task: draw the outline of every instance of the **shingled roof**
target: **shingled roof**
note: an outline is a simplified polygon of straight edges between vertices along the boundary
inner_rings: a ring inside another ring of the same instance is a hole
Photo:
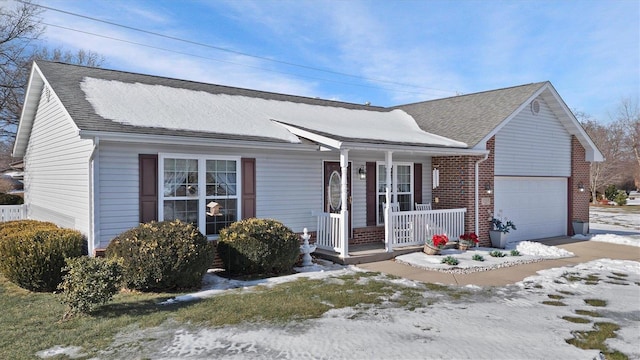
[[[422,130],[466,143],[471,147],[475,146],[530,98],[548,82],[539,82],[530,84],[470,94],[398,106],[394,108],[403,110],[414,118]]]
[[[217,133],[213,131],[206,133],[185,129],[181,130],[133,126],[105,119],[98,114],[88,100],[81,86],[84,79],[89,78],[118,81],[124,83],[134,84],[159,85],[174,88],[206,92],[212,94],[220,94],[233,95],[329,107],[349,109],[355,109],[379,112],[388,112],[393,109],[335,101],[254,90],[148,75],[46,61],[36,61],[37,65],[53,90],[60,99],[79,129],[89,131],[120,132],[144,134],[194,136],[216,138],[269,141],[280,141],[276,139],[265,137],[251,137]]]

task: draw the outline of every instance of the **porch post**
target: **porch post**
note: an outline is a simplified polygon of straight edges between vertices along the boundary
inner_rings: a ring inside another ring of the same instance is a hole
[[[341,244],[340,256],[344,258],[348,257],[348,251],[349,231],[348,220],[349,216],[348,211],[348,170],[348,149],[342,149],[340,152],[341,180],[341,199],[340,222],[340,246]]]
[[[387,151],[385,158],[386,181],[385,198],[384,218],[385,232],[385,250],[392,253],[393,249],[392,239],[393,241],[392,227],[390,223],[390,205],[392,201],[391,186],[392,157],[392,151]]]

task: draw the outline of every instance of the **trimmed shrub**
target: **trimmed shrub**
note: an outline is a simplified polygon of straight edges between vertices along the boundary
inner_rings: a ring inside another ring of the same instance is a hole
[[[5,234],[0,241],[0,270],[7,279],[21,287],[32,291],[47,292],[53,292],[62,280],[63,268],[65,264],[65,258],[81,257],[85,239],[80,232],[72,229],[48,228],[44,224],[42,228],[37,226],[33,229],[24,229]]]
[[[123,271],[123,280],[126,288],[144,291],[171,291],[179,289],[188,289],[200,287],[203,276],[213,262],[215,251],[213,246],[193,224],[176,221],[153,222],[142,224],[119,235],[111,241],[106,250],[106,258],[120,258]]]
[[[41,230],[58,229],[59,227],[55,224],[50,222],[46,222],[34,220],[15,220],[17,221],[12,221],[0,223],[0,241],[5,237],[16,233],[25,230]]]
[[[291,230],[276,220],[250,218],[232,224],[220,232],[218,244],[218,253],[224,264],[225,268],[232,273],[239,274],[254,274],[281,273],[290,271],[299,258],[300,252],[300,243],[297,235]]]
[[[62,303],[68,306],[63,318],[65,319],[77,314],[86,314],[93,310],[97,307],[108,303],[119,290],[121,285],[122,273],[120,265],[115,261],[102,258],[98,258],[83,256],[76,258],[71,258],[66,261],[67,266],[62,270],[66,272],[63,278],[63,282],[57,288],[62,291]]]
[[[20,196],[11,194],[0,193],[0,205],[21,205],[24,203],[24,199]]]

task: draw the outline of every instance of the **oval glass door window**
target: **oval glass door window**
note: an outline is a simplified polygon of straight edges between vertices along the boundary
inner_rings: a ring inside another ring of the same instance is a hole
[[[339,172],[333,171],[330,177],[329,181],[328,190],[328,194],[331,211],[339,211],[341,207],[341,176]]]

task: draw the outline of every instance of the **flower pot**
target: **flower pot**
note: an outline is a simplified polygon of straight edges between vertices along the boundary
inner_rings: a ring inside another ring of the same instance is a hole
[[[427,255],[436,255],[440,253],[440,249],[432,246],[428,244],[425,244],[423,250]]]
[[[506,240],[507,234],[497,230],[490,230],[490,237],[492,245],[492,247],[497,248],[504,249],[506,246]]]
[[[589,231],[589,222],[575,221],[573,221],[572,224],[573,226],[574,234],[579,235],[577,234],[583,235],[587,235]]]
[[[468,244],[464,243],[458,243],[458,249],[462,251],[464,251],[468,250],[469,246]]]

